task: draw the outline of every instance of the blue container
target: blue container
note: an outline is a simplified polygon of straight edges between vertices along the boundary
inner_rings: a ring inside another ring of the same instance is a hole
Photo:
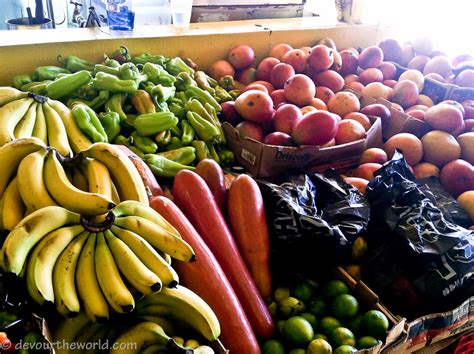
[[[126,31],[133,30],[134,26],[135,14],[133,10],[132,12],[131,0],[108,0],[107,7],[107,19],[109,28],[113,30],[122,30]]]

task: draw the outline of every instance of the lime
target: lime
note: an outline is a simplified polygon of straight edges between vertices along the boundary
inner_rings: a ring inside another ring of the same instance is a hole
[[[304,318],[310,323],[313,328],[313,330],[316,330],[317,328],[318,323],[317,319],[315,315],[311,313],[302,313],[300,316]]]
[[[357,341],[356,347],[359,349],[367,349],[377,345],[378,344],[378,340],[376,338],[369,336],[366,336],[359,338]]]
[[[359,314],[348,322],[346,326],[348,328],[356,335],[358,335],[360,332],[361,327],[361,323],[363,315],[361,314]]]
[[[285,350],[283,344],[277,340],[273,339],[266,341],[263,346],[262,351],[263,354],[285,354]]]
[[[387,331],[389,327],[389,323],[387,318],[381,311],[375,310],[368,310],[363,316],[361,322],[364,331],[369,335],[374,337],[378,339],[385,339],[386,335],[386,331]]]
[[[274,298],[276,302],[279,302],[286,298],[288,298],[290,295],[290,289],[287,287],[278,287],[274,292]]]
[[[307,349],[306,353],[309,354],[331,354],[332,352],[332,348],[331,346],[326,340],[322,339],[316,339],[311,341]]]
[[[289,353],[290,354],[306,354],[306,350],[305,349],[297,348],[296,349],[292,349]]]
[[[367,242],[363,237],[359,237],[353,242],[352,247],[352,255],[353,259],[358,260],[362,258],[363,258],[367,251]]]
[[[333,299],[339,295],[344,294],[348,294],[349,290],[346,284],[343,282],[339,280],[330,280],[325,286],[323,292],[324,297],[328,299]]]
[[[329,316],[326,317],[322,318],[320,322],[320,326],[321,332],[327,336],[330,336],[331,332],[335,329],[342,326],[339,320],[333,317]]]
[[[282,317],[287,318],[301,313],[304,311],[305,307],[304,303],[296,298],[292,297],[289,297],[284,299],[280,302],[280,306],[279,310]]]
[[[277,316],[278,310],[278,304],[276,302],[272,301],[268,306],[269,311],[273,318],[275,318]]]
[[[278,320],[276,324],[277,329],[280,334],[281,334],[283,330],[283,326],[286,321],[284,320]]]
[[[292,296],[301,300],[305,302],[310,300],[314,295],[315,291],[315,289],[312,285],[307,282],[301,282],[303,283],[299,283],[292,289],[291,294]]]
[[[327,341],[328,341],[328,337],[325,335],[321,333],[316,333],[313,337],[313,339],[323,339]]]
[[[312,340],[314,333],[313,329],[310,323],[305,319],[299,316],[293,316],[287,320],[283,326],[283,330],[282,334],[285,339],[295,344],[307,344]]]
[[[353,317],[357,314],[359,308],[357,299],[353,296],[349,294],[343,294],[338,296],[333,300],[332,305],[332,309],[333,313],[337,318],[342,319],[349,319]]]
[[[327,305],[326,305],[325,301],[319,298],[314,298],[310,303],[309,307],[309,311],[315,315],[318,316],[322,316],[326,313],[327,309]]]
[[[339,327],[335,329],[331,332],[330,338],[331,342],[337,347],[342,345],[346,345],[355,346],[356,342],[354,334],[348,329],[344,327]]]
[[[355,347],[348,345],[344,345],[337,347],[335,351],[334,350],[334,354],[351,354],[357,352],[357,350]]]

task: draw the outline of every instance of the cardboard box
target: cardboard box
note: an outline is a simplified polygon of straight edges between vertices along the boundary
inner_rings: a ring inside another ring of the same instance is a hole
[[[363,151],[370,147],[380,147],[382,143],[382,132],[380,119],[372,118],[373,123],[367,134],[366,138],[350,143],[323,148],[316,146],[284,147],[284,146],[267,145],[249,138],[242,139],[237,130],[228,123],[224,123],[223,126],[229,148],[232,150],[238,163],[256,177],[267,177],[276,175],[292,169],[300,168],[311,165],[312,166],[356,156],[360,156]]]

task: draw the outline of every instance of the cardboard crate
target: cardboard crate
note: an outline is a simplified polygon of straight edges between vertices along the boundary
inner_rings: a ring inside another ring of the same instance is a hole
[[[268,177],[280,174],[291,169],[302,168],[309,165],[313,166],[329,162],[333,162],[350,157],[359,157],[363,151],[370,147],[380,147],[382,143],[382,132],[381,123],[379,118],[372,118],[373,123],[371,127],[367,132],[367,138],[350,143],[323,148],[316,146],[305,146],[293,147],[268,145],[249,138],[242,139],[237,130],[228,123],[224,123],[223,126],[229,148],[232,150],[238,163],[256,177]]]

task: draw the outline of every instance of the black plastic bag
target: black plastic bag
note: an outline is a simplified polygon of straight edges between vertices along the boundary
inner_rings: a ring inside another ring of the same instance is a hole
[[[447,220],[442,211],[415,181],[402,155],[397,153],[394,158],[375,173],[376,177],[367,185],[366,196],[371,205],[372,221],[368,234],[370,252],[364,270],[367,282],[373,289],[392,310],[408,317],[414,317],[428,313],[452,308],[456,301],[461,301],[472,294],[474,283],[474,232]]]
[[[309,273],[322,266],[326,269],[344,262],[350,256],[352,243],[356,238],[366,230],[369,221],[370,211],[367,201],[355,188],[344,182],[340,175],[334,170],[329,170],[322,174],[304,174],[282,177],[272,183],[264,180],[258,181],[264,200],[271,240],[271,265],[274,273],[283,276],[299,273]]]

